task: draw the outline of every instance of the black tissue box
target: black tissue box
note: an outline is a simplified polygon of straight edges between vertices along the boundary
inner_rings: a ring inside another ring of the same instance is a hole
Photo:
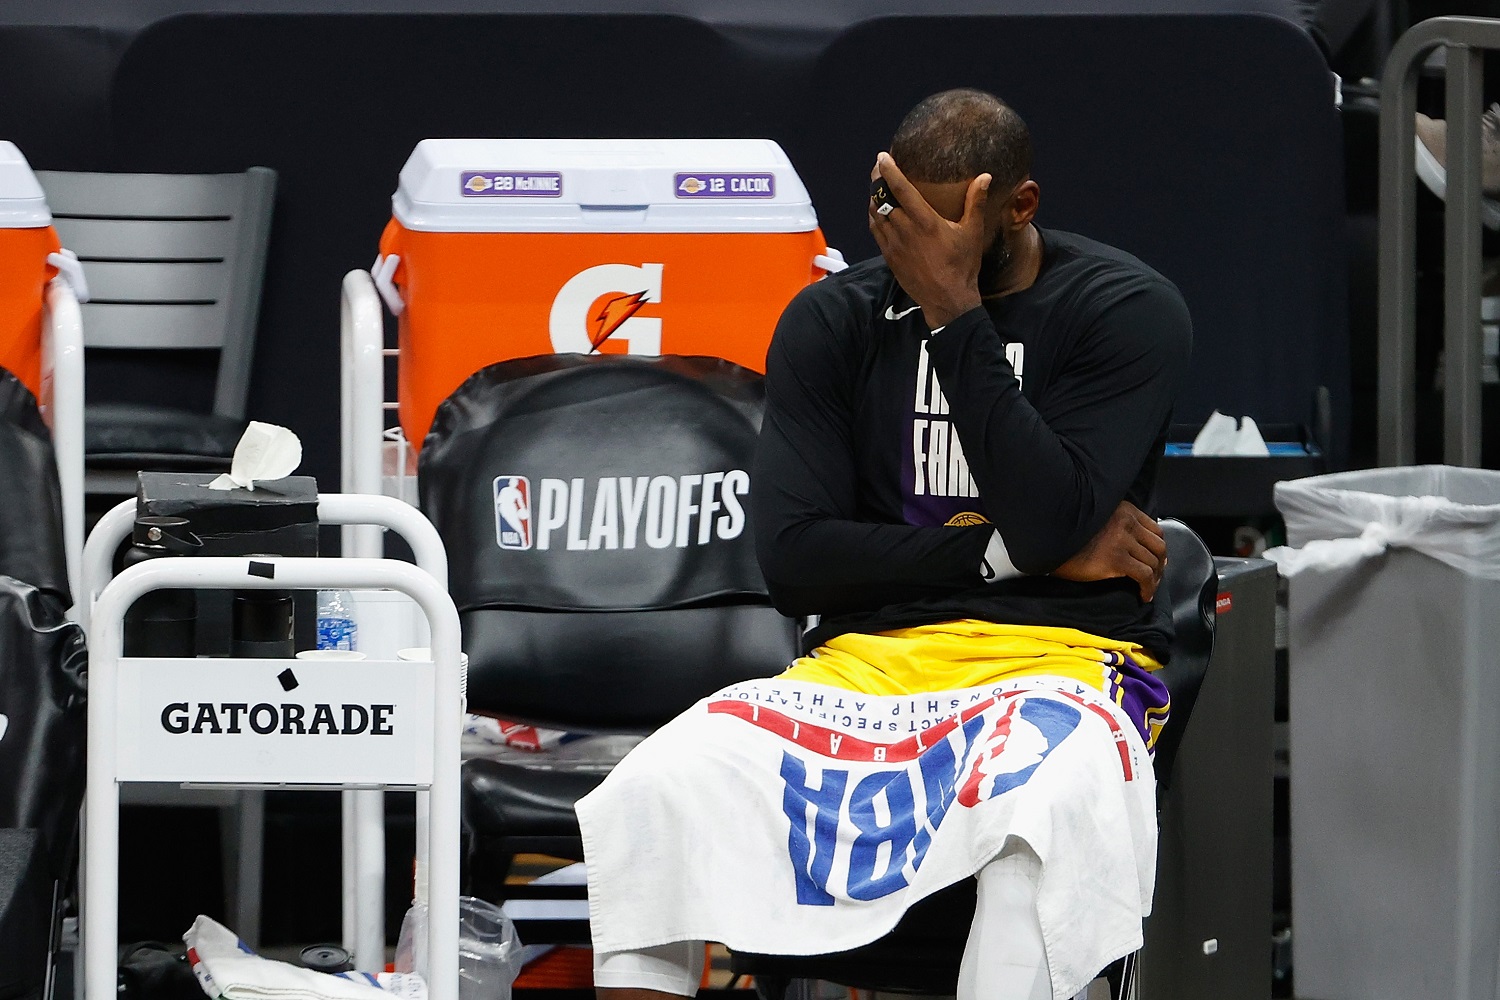
[[[295,476],[256,484],[255,489],[214,490],[207,487],[218,476],[213,473],[172,473],[140,472],[137,499],[137,516],[166,516],[187,518],[189,530],[203,542],[197,554],[211,556],[275,555],[293,557],[318,556],[317,483],[313,477]],[[220,657],[229,653],[231,591],[199,591],[198,596],[197,654]],[[316,593],[300,592],[294,595],[294,637],[296,650],[316,648]]]
[[[1192,456],[1189,449],[1199,427],[1174,423],[1169,430],[1169,444],[1158,468],[1154,506],[1158,515],[1188,518],[1212,517],[1233,518],[1277,517],[1273,494],[1276,482],[1318,475],[1328,471],[1326,456],[1307,428],[1297,424],[1263,424],[1259,427],[1271,453],[1266,456]]]

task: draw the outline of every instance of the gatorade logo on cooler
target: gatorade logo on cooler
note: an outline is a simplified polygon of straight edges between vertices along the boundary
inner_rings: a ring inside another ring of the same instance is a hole
[[[559,353],[593,353],[607,340],[625,343],[629,354],[654,356],[661,353],[662,322],[660,318],[635,315],[644,306],[662,302],[664,264],[646,263],[638,266],[614,263],[593,266],[574,275],[559,289],[550,310],[549,329],[553,349]]]
[[[749,493],[750,477],[745,470],[733,469],[677,476],[605,476],[596,480],[548,478],[538,479],[534,540],[531,491],[527,477],[507,475],[494,479],[498,546],[507,550],[566,548],[575,551],[681,548],[737,538],[744,530],[746,519],[742,498]]]

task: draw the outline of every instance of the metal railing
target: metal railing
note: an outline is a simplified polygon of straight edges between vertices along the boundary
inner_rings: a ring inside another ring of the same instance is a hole
[[[1387,61],[1381,90],[1380,159],[1378,390],[1378,461],[1384,466],[1413,464],[1415,457],[1415,157],[1416,72],[1422,60],[1436,48],[1446,49],[1446,171],[1444,329],[1444,460],[1452,465],[1479,466],[1481,441],[1480,394],[1483,343],[1480,312],[1481,270],[1481,176],[1482,52],[1487,49],[1500,50],[1500,19],[1439,17],[1416,24],[1397,41]]]

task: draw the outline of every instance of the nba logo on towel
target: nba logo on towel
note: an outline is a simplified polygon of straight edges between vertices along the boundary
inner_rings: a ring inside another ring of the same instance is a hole
[[[497,476],[493,483],[497,538],[497,544],[502,550],[526,550],[532,547],[532,518],[529,480],[523,476]]]

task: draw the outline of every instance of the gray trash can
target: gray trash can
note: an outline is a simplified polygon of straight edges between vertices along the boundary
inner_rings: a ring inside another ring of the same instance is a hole
[[[1416,467],[1341,473],[1276,484],[1276,502],[1286,521],[1289,546],[1267,553],[1290,579],[1290,701],[1292,890],[1295,994],[1307,1000],[1488,1000],[1500,997],[1500,550],[1500,472],[1443,467]]]

